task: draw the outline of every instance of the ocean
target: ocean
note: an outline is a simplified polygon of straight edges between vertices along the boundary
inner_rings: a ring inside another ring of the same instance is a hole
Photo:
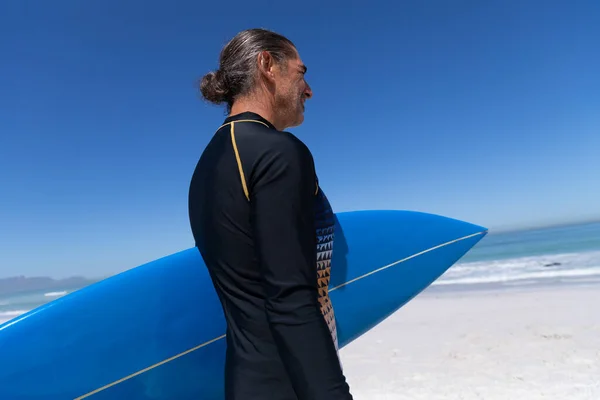
[[[433,284],[433,286],[447,286],[492,285],[499,286],[532,285],[566,283],[583,283],[600,282],[600,222],[499,233],[490,232],[486,237]]]
[[[491,232],[486,237],[442,276],[432,284],[432,288],[454,289],[458,290],[482,287],[502,287],[553,284],[600,283],[600,222],[583,224],[500,233]],[[76,287],[54,288],[50,291],[39,291],[4,297],[0,296],[0,323],[80,288]]]

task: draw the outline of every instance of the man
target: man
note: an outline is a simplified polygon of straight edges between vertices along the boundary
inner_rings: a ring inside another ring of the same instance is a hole
[[[352,399],[338,359],[334,317],[327,291],[333,234],[333,214],[325,196],[319,186],[311,153],[299,139],[284,130],[303,123],[304,103],[313,95],[305,79],[306,69],[293,43],[281,35],[262,29],[241,31],[221,51],[219,69],[204,76],[201,82],[201,92],[205,99],[216,104],[226,103],[229,114],[202,154],[192,177],[189,196],[189,216],[195,242],[208,268],[222,305],[227,324],[227,344],[225,390],[227,400],[327,400]]]

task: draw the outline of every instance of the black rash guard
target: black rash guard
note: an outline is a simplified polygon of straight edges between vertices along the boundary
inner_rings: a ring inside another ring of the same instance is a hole
[[[248,112],[228,117],[214,135],[199,159],[190,184],[189,201],[189,216],[195,243],[205,262],[222,305],[228,328],[225,379],[226,400],[327,400],[352,399],[338,359],[335,320],[328,293],[334,222],[332,210],[318,183],[312,156],[308,148],[291,133],[279,131],[269,122],[257,114]]]

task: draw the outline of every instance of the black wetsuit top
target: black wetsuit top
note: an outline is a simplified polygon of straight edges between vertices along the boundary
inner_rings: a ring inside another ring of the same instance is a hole
[[[257,114],[248,112],[228,117],[214,135],[201,156],[191,180],[189,196],[189,216],[195,242],[208,268],[223,308],[228,327],[225,379],[226,400],[327,400],[352,399],[338,359],[334,317],[327,291],[333,236],[334,219],[330,205],[319,186],[312,156],[308,148],[291,133],[279,131],[269,122]]]

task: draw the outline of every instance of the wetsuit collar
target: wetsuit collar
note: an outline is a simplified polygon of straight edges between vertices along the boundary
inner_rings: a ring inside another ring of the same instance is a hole
[[[258,121],[262,122],[266,124],[271,128],[276,130],[275,126],[270,122],[258,114],[253,112],[247,111],[249,112],[244,112],[227,117],[224,122],[225,124],[233,121],[246,120],[251,120]]]

